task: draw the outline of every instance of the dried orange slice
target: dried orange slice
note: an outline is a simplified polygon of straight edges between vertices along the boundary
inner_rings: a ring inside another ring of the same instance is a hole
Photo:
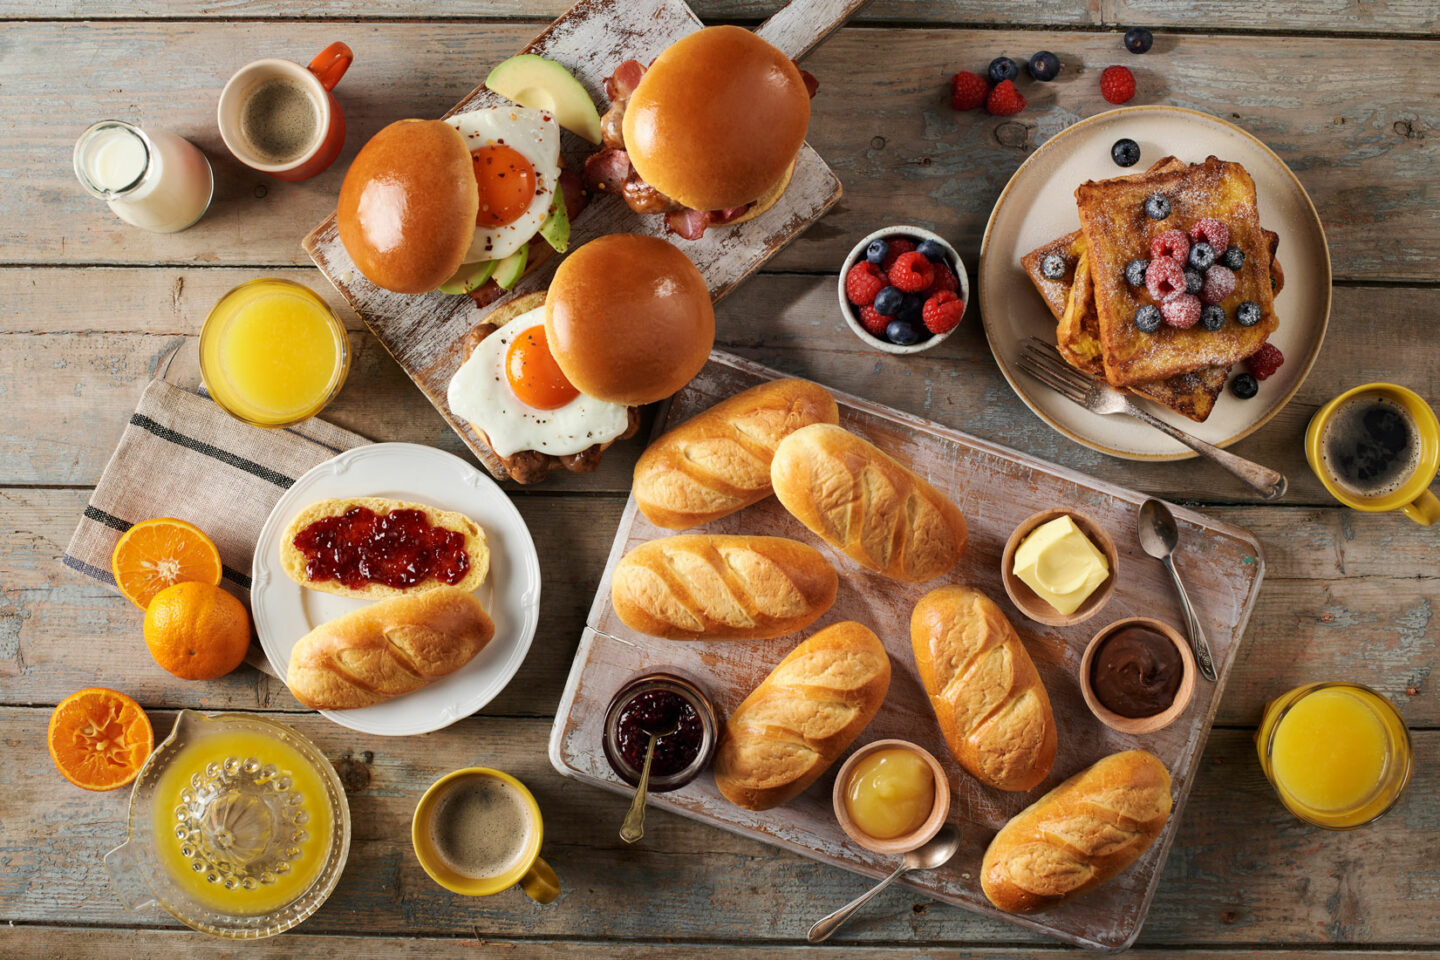
[[[143,610],[161,590],[180,582],[198,582],[218,586],[222,572],[220,554],[214,543],[196,525],[174,518],[156,518],[133,525],[119,540],[112,555],[112,570],[117,586],[125,597]]]
[[[153,728],[142,708],[131,697],[107,688],[88,688],[75,693],[60,703],[52,714],[48,731],[49,752],[61,774],[73,784],[88,790],[105,791],[126,786],[134,780],[154,746]]]

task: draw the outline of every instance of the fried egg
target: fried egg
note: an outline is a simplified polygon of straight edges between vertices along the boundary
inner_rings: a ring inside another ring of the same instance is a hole
[[[482,340],[451,380],[447,391],[450,410],[482,430],[495,452],[504,458],[526,449],[559,456],[581,452],[595,443],[606,443],[619,437],[628,428],[629,414],[627,406],[599,400],[581,393],[564,376],[549,349],[544,326],[544,307],[519,315]]]
[[[507,106],[475,110],[451,117],[448,122],[460,132],[471,152],[480,203],[475,234],[465,263],[497,259],[513,254],[535,235],[546,218],[557,188],[560,169],[560,128],[553,115],[546,111]]]

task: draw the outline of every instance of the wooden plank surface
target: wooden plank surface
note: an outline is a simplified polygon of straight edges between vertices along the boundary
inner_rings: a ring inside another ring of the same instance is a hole
[[[19,174],[11,187],[0,251],[2,262],[303,264],[298,239],[331,212],[347,162],[374,131],[401,116],[438,116],[474,87],[488,65],[534,36],[536,24],[454,25],[417,23],[300,22],[286,26],[282,44],[267,23],[161,22],[0,23],[0,103],[11,134],[0,141],[0,165]],[[808,139],[846,184],[846,199],[821,224],[771,262],[772,270],[833,270],[857,238],[902,217],[948,236],[973,268],[986,218],[1002,186],[1036,144],[1078,119],[1109,107],[1098,95],[1098,70],[1122,58],[1139,74],[1139,103],[1168,103],[1207,110],[1250,130],[1289,163],[1314,199],[1327,229],[1337,279],[1432,281],[1440,250],[1440,186],[1433,175],[1440,147],[1432,105],[1440,96],[1440,71],[1415,68],[1433,58],[1433,43],[1406,39],[1289,38],[1280,57],[1271,38],[1185,34],[1161,54],[1137,59],[1124,52],[1113,34],[1002,30],[842,29],[805,61],[821,82]],[[356,49],[355,67],[336,90],[351,129],[345,150],[330,172],[298,184],[282,184],[243,168],[227,154],[213,126],[214,97],[234,68],[261,53],[305,58],[339,36]],[[75,183],[69,158],[83,121],[116,115],[192,137],[209,155],[217,173],[216,204],[199,226],[177,236],[148,235],[117,222]],[[981,69],[997,51],[1023,56],[1037,48],[1054,49],[1068,68],[1055,84],[1026,84],[1029,109],[1013,119],[949,110],[945,79],[957,69]],[[144,64],[185,62],[185,70],[151,71]],[[859,110],[852,91],[867,91]],[[119,61],[105,52],[127,50]]]

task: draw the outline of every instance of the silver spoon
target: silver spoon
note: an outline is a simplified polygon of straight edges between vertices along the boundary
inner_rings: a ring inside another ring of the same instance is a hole
[[[641,776],[635,795],[620,830],[620,838],[628,843],[634,843],[640,840],[644,834],[645,807],[652,764],[657,741],[678,731],[681,722],[677,719],[675,723],[665,729],[657,731],[641,730],[650,735]]]
[[[1141,504],[1138,517],[1138,537],[1144,551],[1152,557],[1161,560],[1173,581],[1179,597],[1194,655],[1201,674],[1205,679],[1214,682],[1217,677],[1209,647],[1194,609],[1174,564],[1172,555],[1178,544],[1179,534],[1175,519],[1164,503],[1152,498]]]
[[[807,942],[819,943],[828,939],[861,907],[901,876],[909,871],[934,869],[948,862],[958,850],[960,843],[960,832],[952,825],[946,823],[932,839],[922,846],[905,854],[902,864],[893,872],[870,890],[815,923],[807,933]]]

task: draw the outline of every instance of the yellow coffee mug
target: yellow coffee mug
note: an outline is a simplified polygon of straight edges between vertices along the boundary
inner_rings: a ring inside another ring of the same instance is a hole
[[[452,892],[470,896],[487,896],[502,892],[518,883],[525,894],[538,903],[550,903],[560,895],[560,882],[553,868],[539,856],[543,833],[543,821],[539,807],[533,796],[519,780],[504,772],[488,768],[472,767],[457,770],[441,778],[429,787],[416,807],[412,821],[412,844],[421,866],[434,881]],[[431,838],[431,818],[438,800],[452,783],[472,777],[488,777],[501,781],[514,790],[523,801],[530,820],[530,835],[523,854],[507,871],[492,877],[475,878],[459,873],[446,864],[436,849]]]
[[[1384,512],[1400,509],[1413,521],[1427,526],[1440,521],[1440,500],[1428,489],[1440,468],[1440,420],[1422,397],[1408,389],[1394,384],[1379,382],[1356,387],[1336,397],[1320,409],[1311,420],[1305,438],[1306,456],[1312,470],[1332,496],[1346,506],[1364,512]],[[1405,408],[1415,424],[1421,448],[1419,462],[1413,474],[1402,487],[1388,494],[1372,498],[1359,498],[1339,486],[1327,473],[1322,462],[1321,441],[1327,425],[1337,409],[1347,400],[1359,394],[1373,394],[1387,398]]]

